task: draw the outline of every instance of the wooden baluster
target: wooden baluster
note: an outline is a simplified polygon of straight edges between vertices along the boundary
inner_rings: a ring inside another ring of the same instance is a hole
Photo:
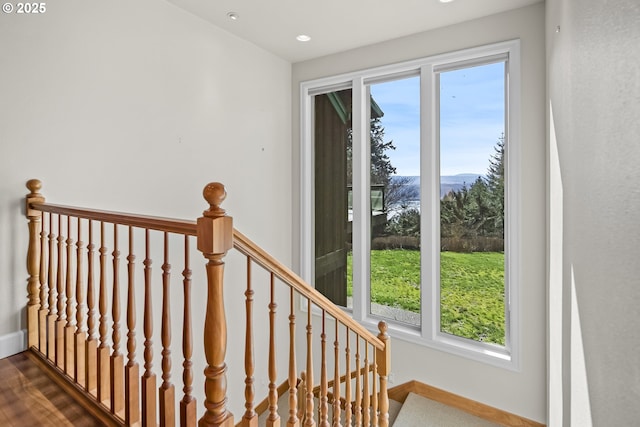
[[[230,427],[234,425],[232,413],[228,411],[226,404],[227,400],[226,367],[225,359],[227,342],[227,329],[224,305],[223,290],[224,257],[227,251],[233,247],[233,227],[231,217],[226,216],[224,209],[220,209],[220,204],[227,195],[223,185],[219,183],[211,183],[204,188],[203,195],[211,207],[197,221],[198,247],[208,261],[206,268],[207,274],[208,289],[204,333],[204,347],[207,364],[205,371],[205,413],[199,422],[199,427],[208,427],[219,426]]]
[[[253,313],[253,298],[254,292],[252,288],[251,267],[251,258],[247,257],[246,269],[247,271],[247,289],[245,292],[246,322],[245,345],[245,357],[244,361],[245,371],[245,412],[241,421],[242,427],[252,427],[257,426],[258,418],[254,408],[255,389],[254,388],[254,362]]]
[[[160,410],[160,427],[173,427],[175,424],[175,386],[170,382],[171,374],[171,350],[170,352],[171,338],[170,305],[170,284],[171,266],[169,263],[169,246],[168,233],[164,232],[164,261],[162,267],[163,272],[162,276],[163,288],[162,322],[161,326],[162,356],[162,377],[163,381],[159,390]]]
[[[39,284],[41,245],[38,241],[38,237],[40,234],[42,216],[41,212],[30,207],[30,203],[38,202],[43,203],[45,198],[38,192],[42,187],[40,180],[32,179],[27,182],[26,186],[30,192],[26,197],[26,215],[29,222],[29,243],[27,255],[27,266],[29,277],[27,287],[28,294],[27,313],[27,322],[28,332],[27,341],[28,347],[39,346],[38,334],[39,330],[38,323],[38,311],[40,308]]]
[[[56,238],[54,231],[54,222],[52,214],[49,212],[49,225],[50,229],[49,238],[49,258],[48,273],[49,293],[49,297],[47,321],[47,358],[55,363],[55,327],[57,294],[57,290],[55,278],[55,270],[56,258],[54,242]]]
[[[326,317],[325,310],[322,310],[322,321],[321,344],[321,362],[320,385],[319,412],[319,427],[329,427],[330,425],[328,421],[328,381],[327,374],[326,351],[325,315]]]
[[[40,308],[38,312],[39,336],[39,350],[41,353],[46,355],[47,351],[47,336],[46,319],[48,312],[48,295],[49,293],[47,279],[47,267],[48,263],[47,256],[47,240],[48,234],[45,227],[45,220],[46,216],[42,215],[41,219],[42,223],[40,243],[40,268],[39,272],[40,294]]]
[[[183,346],[183,353],[184,357],[183,368],[183,381],[184,385],[183,389],[184,395],[180,403],[180,423],[181,427],[195,427],[196,423],[196,402],[192,395],[191,396],[193,379],[192,364],[191,360],[193,351],[192,337],[191,308],[191,278],[192,272],[190,268],[189,247],[189,236],[185,235],[184,258],[183,283],[184,293]]]
[[[135,336],[136,320],[135,283],[135,262],[133,228],[129,225],[129,237],[128,241],[129,245],[127,260],[128,285],[127,302],[127,363],[124,369],[125,379],[125,414],[124,412],[125,425],[130,426],[136,425],[140,422],[139,395],[140,390],[139,381],[139,367],[136,361],[136,340]]]
[[[107,344],[108,335],[107,337],[108,327],[106,285],[106,264],[107,248],[105,245],[105,231],[104,222],[100,222],[100,237],[101,245],[99,249],[99,299],[98,303],[99,307],[99,345],[97,351],[97,384],[98,382],[97,397],[98,401],[103,403],[109,408],[110,390],[110,375],[109,348]]]
[[[378,402],[377,379],[377,356],[375,348],[372,352],[373,356],[373,362],[372,385],[372,400],[371,404],[372,420],[372,425],[377,427],[379,422],[378,409]]]
[[[365,340],[364,345],[365,354],[364,352],[364,364],[363,385],[362,402],[363,424],[365,426],[370,426],[370,390],[369,383],[370,371],[368,351],[369,347],[368,343]]]
[[[277,385],[276,348],[276,334],[275,327],[277,303],[275,303],[274,288],[275,288],[274,281],[274,273],[272,272],[270,276],[270,293],[269,316],[269,323],[270,327],[269,338],[269,354],[268,358],[269,390],[268,396],[269,408],[269,413],[266,423],[267,427],[280,427],[280,418],[277,411],[278,407],[277,403],[278,399]]]
[[[95,246],[93,243],[93,221],[89,219],[88,226],[87,263],[87,322],[88,338],[85,344],[86,367],[85,371],[86,377],[85,389],[97,397],[97,349],[95,299],[94,278],[94,252]]]
[[[68,376],[74,377],[74,336],[75,332],[73,310],[74,300],[73,277],[72,269],[73,265],[72,260],[73,239],[71,237],[71,217],[67,215],[67,227],[66,252],[66,297],[66,324],[64,330],[64,336],[65,358],[64,369]]]
[[[156,418],[156,375],[152,372],[153,350],[152,345],[153,325],[152,306],[151,283],[152,261],[150,257],[149,229],[145,229],[145,248],[144,273],[145,288],[144,307],[144,315],[143,326],[145,339],[144,344],[144,365],[145,371],[142,378],[142,422],[144,427],[157,427]]]
[[[58,215],[57,262],[56,278],[57,286],[57,318],[55,324],[55,364],[64,371],[65,345],[64,337],[65,317],[65,294],[64,267],[63,263],[64,257],[63,245],[65,240],[63,235],[62,224],[62,216]]]
[[[356,334],[355,338],[356,338],[355,368],[357,373],[356,377],[355,394],[355,404],[354,408],[355,418],[355,426],[358,427],[362,426],[362,399],[361,378],[360,349],[360,336]]]
[[[312,329],[311,314],[312,308],[310,299],[307,299],[307,324],[306,328],[307,332],[307,343],[306,366],[306,382],[305,380],[306,397],[305,408],[306,412],[304,425],[311,427],[315,426],[314,413],[313,414],[314,404],[314,395],[313,390],[314,386],[313,379],[313,368],[312,345]]]
[[[84,292],[83,281],[82,258],[83,245],[82,238],[82,221],[78,217],[77,222],[76,262],[76,330],[74,336],[74,379],[82,387],[86,386],[85,369],[86,368],[85,349],[86,337],[84,315]]]
[[[121,338],[120,329],[120,298],[119,275],[119,257],[120,255],[118,237],[118,226],[114,223],[113,228],[114,235],[112,256],[113,266],[112,309],[112,353],[110,359],[110,381],[111,385],[110,390],[111,409],[112,413],[123,416],[122,412],[124,408],[124,358],[120,351],[120,342]]]
[[[389,408],[389,402],[387,390],[387,382],[391,366],[390,359],[390,341],[387,333],[388,327],[384,320],[378,323],[379,332],[378,337],[385,345],[384,350],[376,349],[376,358],[378,366],[378,373],[380,381],[379,404],[379,408],[380,418],[379,423],[380,427],[389,427],[389,416],[388,412]]]
[[[338,319],[335,319],[335,330],[334,353],[334,374],[333,397],[333,418],[332,427],[342,427],[341,422],[341,418],[340,395],[341,391],[339,361],[339,324]]]
[[[345,389],[345,426],[351,427],[352,423],[352,414],[351,391],[351,365],[350,342],[350,332],[349,328],[345,324],[345,331],[346,329],[345,337],[346,341],[345,346],[345,370],[346,374]]]
[[[287,427],[299,427],[299,419],[297,415],[297,411],[298,401],[297,396],[298,392],[297,387],[297,372],[295,346],[295,328],[294,295],[294,291],[293,287],[290,287],[290,304],[289,327],[289,370],[288,374],[289,392],[289,417],[287,423]]]

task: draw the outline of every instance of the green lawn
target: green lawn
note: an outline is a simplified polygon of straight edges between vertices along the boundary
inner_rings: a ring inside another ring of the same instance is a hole
[[[504,254],[491,252],[463,253],[441,252],[441,321],[442,331],[471,339],[504,345]],[[379,304],[398,307],[413,312],[420,312],[420,252],[408,250],[372,250],[371,258],[372,301]],[[351,253],[348,257],[348,295],[352,295]]]

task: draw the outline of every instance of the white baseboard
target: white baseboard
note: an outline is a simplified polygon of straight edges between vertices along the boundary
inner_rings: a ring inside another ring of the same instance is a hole
[[[15,332],[0,336],[0,359],[8,357],[16,354],[26,350],[26,342],[27,330],[23,330]]]

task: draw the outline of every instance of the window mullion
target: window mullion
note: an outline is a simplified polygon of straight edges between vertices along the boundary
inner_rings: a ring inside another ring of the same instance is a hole
[[[368,87],[364,86],[362,78],[355,78],[352,85],[353,101],[352,133],[353,153],[353,221],[352,225],[353,235],[353,308],[354,317],[361,320],[368,316],[369,310],[370,292],[369,288],[370,278],[370,262],[369,253],[370,245],[369,240],[370,220],[369,216],[370,208],[369,185],[370,180],[369,165],[370,151],[368,121],[369,114]]]
[[[420,185],[421,193],[421,246],[421,309],[422,335],[424,339],[433,340],[439,326],[439,314],[440,310],[439,297],[439,247],[440,243],[439,230],[439,188],[440,184],[439,173],[439,149],[438,145],[439,135],[437,100],[437,81],[432,64],[427,64],[421,68],[421,129],[421,181]]]

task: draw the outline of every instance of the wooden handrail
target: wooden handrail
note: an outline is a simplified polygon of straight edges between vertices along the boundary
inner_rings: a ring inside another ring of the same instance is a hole
[[[236,229],[233,230],[234,243],[234,248],[245,255],[249,257],[256,263],[268,271],[271,272],[283,282],[293,288],[304,297],[310,300],[322,310],[329,314],[335,319],[346,326],[352,331],[380,350],[384,349],[385,344],[375,335],[355,321],[342,310],[321,293],[307,283],[295,273],[281,263]]]
[[[28,208],[35,211],[47,212],[60,215],[65,215],[85,219],[100,221],[107,223],[130,226],[165,232],[196,236],[197,234],[196,222],[185,220],[151,216],[126,213],[122,212],[108,211],[39,202],[28,203]]]

